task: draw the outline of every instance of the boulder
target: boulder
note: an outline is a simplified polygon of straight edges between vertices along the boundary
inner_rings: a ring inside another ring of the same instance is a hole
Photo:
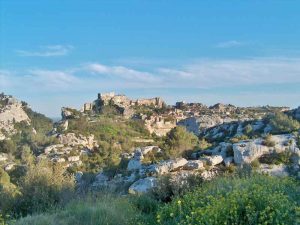
[[[233,145],[234,158],[234,162],[237,164],[250,163],[257,158],[265,154],[270,152],[270,149],[266,146],[262,145],[262,139],[253,139],[255,140],[247,141],[242,141]]]
[[[4,153],[0,153],[0,161],[4,161],[8,160],[8,155]]]
[[[174,171],[181,168],[185,166],[188,162],[186,159],[182,158],[180,158],[173,160],[169,160],[163,161],[153,166],[153,169],[155,173],[160,174],[164,174],[168,173],[172,171]]]
[[[223,162],[223,157],[220,155],[214,155],[210,156],[206,156],[201,158],[200,160],[202,161],[206,161],[208,165],[213,166],[214,166]]]
[[[146,193],[148,192],[155,187],[156,187],[157,183],[157,178],[153,177],[146,177],[148,178],[141,179],[132,184],[129,188],[128,192],[131,194],[137,194],[137,195]]]
[[[225,159],[223,160],[226,167],[228,167],[233,161],[233,157],[225,157],[227,158],[223,158]]]
[[[204,166],[202,161],[200,160],[189,160],[185,166],[183,168],[186,170],[198,170],[204,168],[203,166]]]
[[[184,158],[177,158],[179,159],[171,160],[170,165],[170,171],[173,171],[177,169],[181,168],[186,165],[188,161]]]
[[[129,171],[137,170],[141,169],[141,167],[142,165],[140,160],[132,159],[131,159],[128,164],[127,169]]]

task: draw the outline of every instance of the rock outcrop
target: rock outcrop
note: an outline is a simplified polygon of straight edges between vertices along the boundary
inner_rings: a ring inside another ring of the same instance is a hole
[[[274,141],[274,146],[270,147],[264,145],[264,141],[260,138],[252,140],[242,141],[233,145],[234,158],[234,162],[237,164],[250,163],[255,159],[256,159],[263,155],[268,153],[275,152],[279,153],[284,151],[288,151],[299,154],[298,153],[300,148],[297,147],[295,139],[293,135],[289,134],[284,134],[286,135],[273,135],[272,138],[273,143]]]
[[[131,194],[137,194],[137,195],[146,193],[148,192],[155,187],[156,187],[157,183],[157,178],[153,177],[147,177],[143,179],[141,179],[132,184],[129,188],[128,192]]]
[[[28,124],[29,125],[31,121],[30,120],[26,112],[25,111],[25,107],[29,107],[24,105],[16,99],[11,96],[2,94],[0,94],[0,140],[4,140],[7,136],[8,137],[17,132],[14,127],[15,123],[24,122]]]

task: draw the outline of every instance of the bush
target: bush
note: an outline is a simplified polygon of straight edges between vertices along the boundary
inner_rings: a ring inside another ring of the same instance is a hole
[[[158,211],[157,220],[158,224],[172,225],[179,224],[207,224],[211,225],[228,224],[285,224],[289,225],[294,224],[298,224],[299,215],[297,211],[299,212],[300,194],[299,183],[289,178],[278,178],[261,175],[255,175],[250,177],[237,179],[235,178],[223,178],[207,183],[182,197],[175,198],[172,203],[164,206]]]
[[[166,202],[170,202],[171,200],[174,196],[181,196],[191,190],[197,186],[199,186],[203,181],[203,180],[200,176],[196,175],[190,175],[184,179],[175,179],[170,175],[166,175],[159,178],[158,181],[157,187],[154,188],[151,194],[152,194],[154,198],[160,201]]]
[[[273,128],[272,133],[288,133],[299,130],[300,128],[300,123],[296,120],[295,120],[291,117],[290,117],[283,113],[279,112],[278,112],[269,117],[270,124],[272,127]]]
[[[198,138],[194,134],[187,131],[185,127],[179,126],[178,126],[174,128],[167,134],[165,141],[164,148],[167,155],[167,157],[175,158],[181,156],[185,151],[194,149],[198,144]]]
[[[270,154],[266,154],[260,157],[259,161],[262,163],[269,164],[277,164],[275,165],[283,164],[287,165],[291,163],[291,161],[293,154],[289,151],[283,151],[285,152],[277,153],[275,152]]]
[[[25,215],[34,213],[38,212],[42,212],[56,206],[65,204],[73,197],[74,181],[73,177],[64,174],[65,171],[60,164],[51,164],[46,161],[40,161],[35,165],[31,165],[28,170],[25,176],[21,179],[20,186],[20,193],[17,197],[14,204],[12,211],[15,216],[21,215]]]
[[[251,163],[251,167],[254,168],[259,168],[260,165],[260,161],[257,159],[253,160]]]

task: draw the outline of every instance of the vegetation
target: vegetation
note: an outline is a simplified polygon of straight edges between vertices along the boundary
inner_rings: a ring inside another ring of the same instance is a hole
[[[103,115],[93,117],[91,122],[86,117],[82,116],[77,119],[73,119],[69,120],[69,125],[68,132],[73,132],[77,134],[82,134],[86,136],[93,134],[99,145],[99,147],[94,149],[90,156],[83,156],[83,165],[76,169],[86,172],[99,172],[103,168],[108,167],[113,170],[117,170],[120,163],[120,157],[121,153],[128,152],[132,152],[135,145],[133,139],[137,137],[147,138],[151,137],[149,133],[145,128],[144,124],[139,120],[126,120],[120,116],[114,115],[109,116]]]
[[[281,179],[272,177],[268,177],[260,175],[256,175],[248,178],[221,178],[205,184],[182,197],[178,197],[173,200],[171,204],[166,205],[162,207],[157,215],[157,223],[166,225],[179,224],[211,224],[209,225],[229,224],[298,224],[299,220],[300,192],[299,187],[299,183],[288,178]]]
[[[25,215],[44,211],[50,208],[67,203],[73,196],[74,192],[74,181],[72,177],[65,174],[63,168],[58,164],[50,164],[46,161],[42,161],[28,166],[25,175],[18,178],[18,184],[16,185],[10,183],[10,177],[6,172],[2,171],[1,175],[0,194],[0,208],[2,213],[14,216]]]
[[[270,147],[274,147],[275,146],[275,142],[272,138],[272,135],[270,134],[268,134],[265,138],[263,142],[261,143],[264,145]]]
[[[277,165],[282,164],[288,165],[290,164],[292,159],[293,153],[289,151],[285,151],[280,153],[274,152],[270,154],[266,154],[260,157],[259,162],[262,163],[269,164],[273,164]]]
[[[179,126],[178,126],[174,128],[166,135],[164,147],[166,153],[169,157],[174,158],[182,155],[185,151],[189,150],[193,150],[197,145],[198,147],[198,138],[194,134],[187,131],[185,127]]]
[[[117,225],[136,224],[138,220],[142,220],[141,214],[127,198],[123,198],[114,196],[106,195],[108,196],[102,196],[95,199],[90,198],[83,201],[78,200],[73,202],[67,206],[64,210],[57,210],[52,213],[41,214],[33,216],[29,216],[18,221],[17,221],[16,225],[82,225],[82,224],[89,225]]]
[[[65,207],[34,215],[23,218],[16,221],[16,225],[55,225],[66,224],[79,225],[83,224],[90,225],[116,225],[137,224],[146,225],[163,224],[167,225],[188,224],[204,224],[215,225],[224,224],[288,224],[286,225],[298,224],[299,220],[300,192],[298,182],[290,178],[279,178],[262,175],[252,175],[250,176],[234,176],[220,178],[209,182],[203,182],[195,189],[190,189],[190,192],[180,195],[174,196],[169,203],[161,203],[149,195],[139,196],[135,197],[129,196],[125,197],[115,196],[109,194],[89,197],[84,199],[79,199],[70,203]]]
[[[272,127],[273,128],[272,133],[276,134],[283,133],[287,133],[299,130],[300,128],[300,123],[296,120],[289,116],[281,112],[278,112],[273,115],[269,117],[269,120],[270,124]]]

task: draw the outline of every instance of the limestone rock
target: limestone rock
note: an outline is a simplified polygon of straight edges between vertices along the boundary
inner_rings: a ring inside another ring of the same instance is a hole
[[[202,161],[200,160],[189,160],[185,166],[183,168],[186,170],[197,170],[205,168],[202,166],[204,166]]]
[[[0,153],[0,161],[4,161],[8,160],[8,155],[5,153]]]
[[[233,161],[233,157],[225,157],[227,158],[223,158],[225,159],[223,160],[226,167],[228,167]]]
[[[156,187],[157,183],[157,178],[153,177],[146,177],[148,178],[141,179],[132,184],[129,188],[128,192],[131,194],[137,194],[137,195],[146,193],[148,192],[155,187]]]
[[[132,159],[131,159],[128,164],[127,169],[129,171],[138,170],[140,169],[142,165],[140,160]]]
[[[64,106],[61,110],[62,119],[64,120],[76,118],[75,112],[78,110],[70,108],[65,107]]]
[[[153,170],[154,168],[155,173],[160,174],[165,174],[170,172],[181,168],[185,166],[188,162],[186,159],[182,158],[180,158],[173,160],[169,160],[163,161],[155,165],[154,166]]]
[[[237,164],[250,163],[255,159],[265,154],[270,152],[269,148],[266,146],[262,145],[262,139],[254,139],[256,140],[246,141],[242,141],[233,145],[234,158],[234,162]]]
[[[215,155],[211,156],[206,156],[201,158],[201,160],[205,160],[206,161],[208,165],[213,166],[214,166],[223,162],[223,157],[220,155]]]
[[[30,120],[26,112],[25,113],[25,108],[29,106],[23,104],[23,103],[8,95],[0,94],[0,140],[3,140],[8,137],[16,133],[17,132],[15,129],[14,125],[15,123],[24,122],[28,124],[29,125],[31,121]]]

